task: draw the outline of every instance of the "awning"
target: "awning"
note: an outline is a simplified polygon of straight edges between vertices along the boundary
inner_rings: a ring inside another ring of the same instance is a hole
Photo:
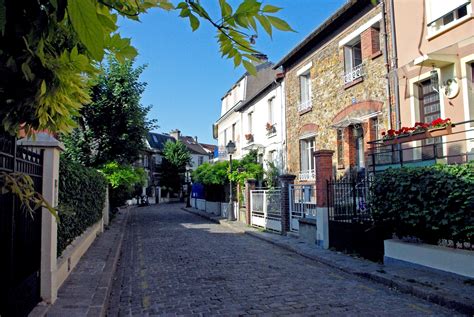
[[[245,150],[262,150],[266,147],[262,146],[264,145],[258,144],[253,143],[243,147],[242,149]]]
[[[362,122],[364,121],[359,118],[348,117],[332,125],[333,128],[340,129],[345,128],[351,125],[364,123]]]

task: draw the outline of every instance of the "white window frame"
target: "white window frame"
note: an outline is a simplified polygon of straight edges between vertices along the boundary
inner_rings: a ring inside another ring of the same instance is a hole
[[[247,122],[248,132],[249,134],[253,134],[253,111],[252,111],[247,114]]]
[[[310,74],[310,70],[308,69],[307,71],[302,73],[298,75],[299,87],[299,99],[300,101],[298,105],[298,112],[301,112],[306,111],[312,109],[312,88],[311,90],[312,83]]]
[[[304,138],[305,139],[300,139],[300,168],[299,179],[303,181],[315,180],[315,162],[313,154],[315,150],[315,136]],[[303,155],[306,156],[306,160],[303,159]],[[303,166],[303,164],[307,164],[307,166]],[[302,147],[306,144],[305,148]]]
[[[359,78],[363,77],[363,65],[361,41],[361,37],[357,36],[344,46],[343,45],[344,68],[344,84],[348,84]],[[360,47],[359,52],[358,59],[355,53],[356,47]]]
[[[436,36],[441,33],[458,25],[471,18],[473,12],[472,3],[466,1],[466,3],[461,5],[450,11],[445,12],[434,20],[430,17],[431,13],[430,11],[431,5],[431,0],[426,0],[426,5],[428,38],[429,39]],[[461,17],[457,16],[459,8],[466,6],[466,15]],[[448,23],[444,24],[443,19],[451,13],[453,14],[453,20]],[[436,1],[443,1],[441,0],[433,0]]]

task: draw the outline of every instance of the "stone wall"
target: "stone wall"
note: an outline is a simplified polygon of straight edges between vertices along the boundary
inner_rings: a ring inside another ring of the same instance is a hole
[[[339,41],[344,38],[363,25],[369,20],[381,12],[380,5],[371,10],[364,16],[345,29],[340,33],[294,66],[286,70],[286,97],[288,173],[299,175],[300,167],[300,137],[311,132],[316,132],[316,150],[327,149],[336,151],[337,145],[337,131],[333,126],[336,115],[351,105],[358,104],[376,103],[381,105],[381,113],[378,117],[379,123],[379,132],[386,130],[388,113],[386,86],[387,86],[386,69],[383,53],[373,51],[378,47],[383,48],[384,35],[380,31],[380,44],[368,43],[362,43],[365,74],[362,81],[349,87],[344,84],[344,58],[343,47],[339,47]],[[300,98],[300,90],[298,74],[298,70],[312,62],[310,70],[311,84],[312,110],[300,114],[297,109]],[[345,143],[344,149],[346,168],[353,163],[349,157],[350,145]],[[363,127],[366,134],[365,141],[376,137],[366,123]],[[361,35],[361,39],[369,37],[379,31],[370,30]],[[345,141],[349,136],[349,132],[344,132]],[[332,159],[336,166],[337,155]]]

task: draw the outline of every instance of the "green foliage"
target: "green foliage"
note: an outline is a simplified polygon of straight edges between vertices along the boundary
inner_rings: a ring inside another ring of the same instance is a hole
[[[193,182],[198,183],[206,185],[223,185],[228,182],[229,161],[220,161],[213,164],[206,162],[201,165],[194,171],[192,176]]]
[[[248,61],[257,59],[252,54],[257,52],[253,46],[258,33],[257,22],[266,33],[271,35],[273,28],[286,31],[292,30],[287,23],[273,15],[279,8],[253,0],[242,0],[236,10],[225,0],[219,0],[220,18],[213,19],[198,0],[178,1],[176,7],[170,0],[139,0],[135,1],[121,0],[49,0],[27,1],[0,0],[0,92],[0,116],[4,129],[13,134],[17,133],[21,123],[26,131],[47,129],[52,132],[69,132],[75,125],[74,118],[78,116],[80,107],[89,102],[87,91],[92,77],[96,74],[105,53],[113,55],[121,62],[136,56],[137,52],[130,44],[130,39],[122,38],[118,30],[117,20],[119,16],[138,21],[140,15],[155,7],[166,10],[178,10],[181,17],[189,20],[192,30],[196,30],[201,25],[200,21],[208,21],[217,31],[217,40],[224,57],[233,59],[235,67],[243,63],[250,73],[256,74],[255,67]],[[257,33],[246,35],[245,30]]]
[[[62,156],[60,160],[59,183],[59,200],[58,213],[59,217],[58,232],[58,256],[62,253],[65,248],[77,237],[83,233],[86,229],[97,222],[102,216],[102,212],[104,205],[107,185],[106,180],[103,175],[94,169],[85,167],[69,160]]]
[[[138,168],[127,165],[121,165],[116,162],[111,162],[104,165],[100,170],[100,171],[105,177],[110,186],[110,206],[113,208],[123,206],[127,200],[136,195],[136,187],[140,187],[145,185],[147,178],[146,171],[142,168]]]
[[[264,179],[266,183],[268,188],[274,188],[279,186],[279,178],[280,174],[278,169],[274,162],[267,161],[267,168],[264,173]]]
[[[168,140],[165,144],[163,152],[164,154],[164,158],[179,171],[183,171],[187,165],[191,165],[191,156],[189,151],[184,143],[178,140],[175,142]]]
[[[146,83],[139,82],[139,78],[144,69],[143,65],[134,69],[132,60],[120,64],[114,57],[109,57],[107,65],[91,89],[91,103],[83,107],[81,111],[81,118],[78,119],[79,127],[74,130],[72,134],[62,136],[67,148],[65,155],[70,158],[87,166],[98,167],[108,162],[117,161],[123,164],[132,164],[138,159],[140,151],[145,147],[144,141],[148,130],[153,127],[154,121],[148,121],[146,117],[151,107],[143,107],[140,103],[141,96],[145,89]]]
[[[184,173],[186,169],[186,166],[191,165],[191,156],[189,151],[183,142],[179,141],[173,142],[169,140],[165,143],[163,152],[164,156],[163,161],[160,167],[161,177],[160,185],[165,187],[169,189],[175,193],[179,192],[182,185],[184,181]]]
[[[377,175],[371,188],[371,209],[377,225],[383,226],[400,237],[414,236],[428,243],[436,243],[441,239],[448,239],[464,242],[474,242],[474,162],[468,164],[456,165],[436,165],[431,167],[413,168],[389,169]]]

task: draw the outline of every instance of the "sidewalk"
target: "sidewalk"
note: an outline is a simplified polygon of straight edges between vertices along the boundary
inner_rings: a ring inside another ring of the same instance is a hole
[[[121,209],[111,223],[108,229],[97,238],[81,259],[76,267],[68,278],[60,288],[58,294],[58,298],[53,305],[45,305],[40,303],[30,314],[30,316],[66,316],[70,317],[79,316],[104,316],[106,312],[108,299],[110,293],[116,266],[120,253],[123,236],[129,213],[128,209]]]
[[[342,271],[380,283],[397,290],[455,310],[463,314],[474,315],[474,280],[447,273],[445,274],[433,271],[410,267],[392,266],[387,266],[333,251],[321,249],[303,242],[293,237],[264,232],[246,225],[238,221],[230,222],[223,218],[215,216],[193,208],[183,208],[183,210],[190,212],[230,228],[236,232],[245,234],[268,242],[305,257]]]

